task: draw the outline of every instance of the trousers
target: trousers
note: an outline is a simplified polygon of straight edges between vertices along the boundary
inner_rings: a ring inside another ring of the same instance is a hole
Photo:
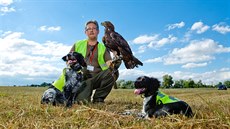
[[[87,102],[91,102],[91,97],[93,100],[94,101],[101,100],[105,101],[104,100],[108,95],[110,93],[115,82],[114,77],[113,79],[112,73],[110,69],[109,69],[102,71],[97,74],[91,78],[88,79],[82,82],[83,87],[84,87],[82,91],[78,94],[76,99],[79,103],[80,101]],[[95,90],[94,95],[93,92],[93,90]],[[92,97],[92,93],[93,95]]]

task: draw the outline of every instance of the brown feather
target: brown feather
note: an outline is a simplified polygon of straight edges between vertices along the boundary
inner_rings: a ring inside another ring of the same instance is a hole
[[[105,27],[105,32],[102,40],[105,45],[110,51],[114,53],[114,51],[116,52],[114,56],[117,57],[121,57],[124,63],[126,68],[129,69],[133,69],[134,67],[138,67],[138,65],[143,65],[143,63],[137,59],[137,58],[133,56],[131,49],[128,43],[119,33],[115,32],[115,28],[113,24],[109,21],[106,21],[101,23],[101,25]]]

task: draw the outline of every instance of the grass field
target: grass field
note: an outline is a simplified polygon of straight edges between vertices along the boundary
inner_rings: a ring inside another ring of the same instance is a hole
[[[98,104],[76,105],[68,109],[62,106],[40,105],[41,96],[46,89],[47,88],[23,87],[0,87],[0,128],[11,129],[19,128],[26,129],[58,128],[63,129],[74,129],[78,128],[83,129],[118,129],[122,128],[135,129],[149,129],[153,128],[166,129],[188,128],[213,129],[230,129],[230,90],[224,91],[220,91],[216,89],[162,89],[162,91],[185,101],[190,104],[195,114],[193,118],[189,118],[179,115],[174,115],[163,118],[154,119],[156,118],[148,119],[139,119],[133,115],[126,116],[118,114],[127,110],[141,110],[142,106],[142,98],[133,94],[133,90],[113,89],[107,98],[105,104]]]

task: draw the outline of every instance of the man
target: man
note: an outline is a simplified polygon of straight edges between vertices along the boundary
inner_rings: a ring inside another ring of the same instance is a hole
[[[98,41],[99,27],[97,21],[91,20],[86,23],[85,28],[85,34],[87,35],[87,39],[78,41],[74,44],[70,51],[73,51],[81,53],[84,57],[85,61],[87,64],[87,68],[84,68],[84,73],[87,78],[83,83],[84,85],[85,83],[84,88],[82,92],[80,92],[77,96],[77,101],[86,101],[90,102],[91,100],[91,96],[92,96],[93,100],[93,103],[104,102],[104,100],[110,92],[115,82],[110,69],[109,68],[109,67],[111,63],[111,57],[109,52],[106,48],[103,43],[99,43]],[[93,96],[92,95],[94,89],[95,89]]]

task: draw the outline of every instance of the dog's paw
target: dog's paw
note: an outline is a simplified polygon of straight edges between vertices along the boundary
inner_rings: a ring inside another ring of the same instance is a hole
[[[132,115],[132,112],[128,111],[126,111],[118,114],[122,115]]]
[[[69,108],[71,108],[73,104],[72,101],[68,100],[66,103],[66,107]]]
[[[137,118],[142,119],[146,118],[146,114],[144,113],[138,113],[137,116]]]

